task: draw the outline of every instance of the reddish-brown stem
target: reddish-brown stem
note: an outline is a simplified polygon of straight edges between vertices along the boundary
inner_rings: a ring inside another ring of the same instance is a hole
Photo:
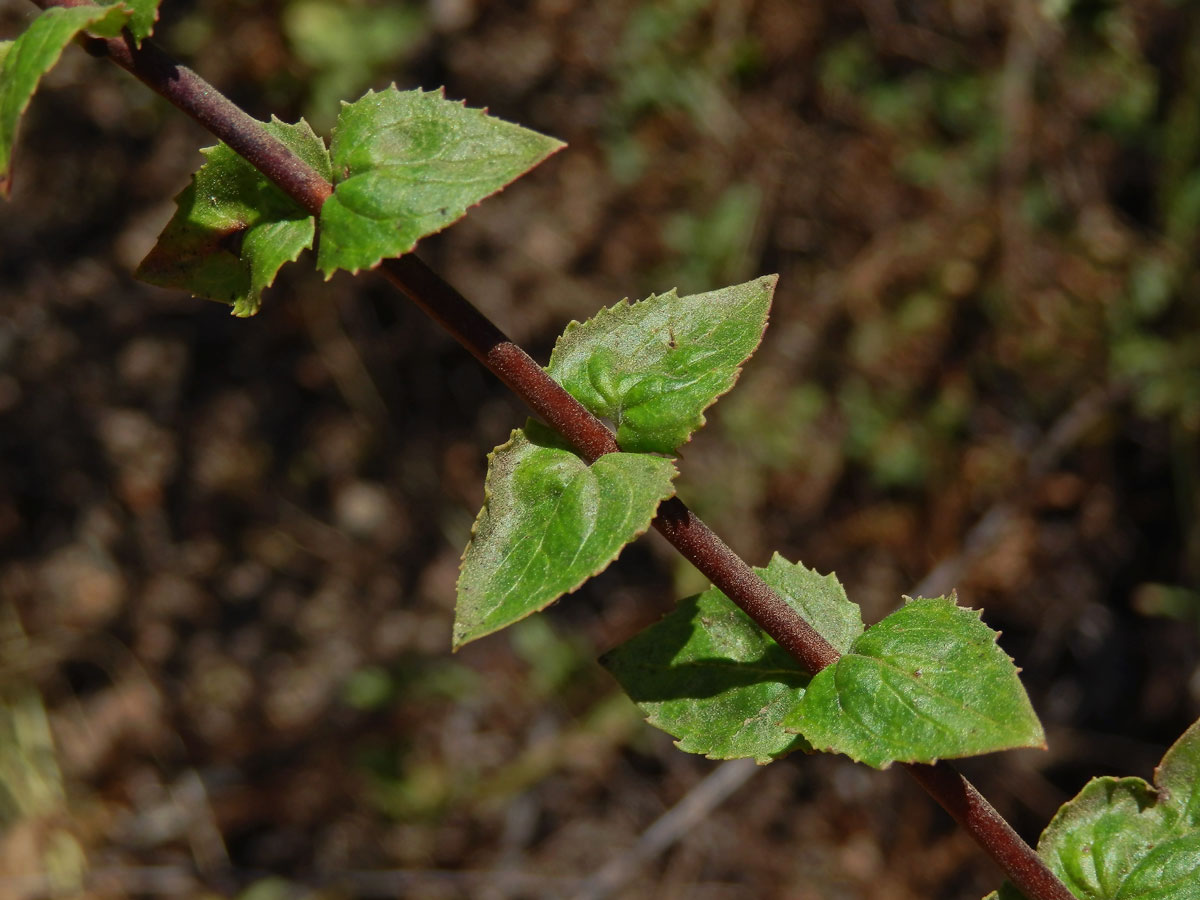
[[[454,289],[411,254],[382,262],[381,273],[443,327],[590,461],[620,449],[610,431],[546,374],[540,366]],[[192,71],[178,63],[147,40],[140,49],[128,37],[85,41],[90,53],[111,58],[235,150],[309,212],[317,215],[333,187],[250,117]],[[808,671],[813,674],[838,660],[838,652],[785,602],[677,498],[662,503],[653,525],[690,561],[792,655]],[[1073,900],[1073,896],[1011,827],[962,775],[945,763],[904,766],[1001,867],[1017,887],[1034,900]],[[31,0],[40,7],[88,5],[89,0]]]
[[[94,55],[107,57],[143,82],[255,165],[261,172],[311,212],[318,213],[324,201],[333,191],[330,184],[254,119],[189,68],[179,63],[149,40],[138,49],[126,32],[121,37],[108,39],[86,38],[84,48]],[[93,5],[91,0],[32,0],[40,7],[73,7]]]
[[[964,776],[948,763],[940,762],[934,765],[902,764],[908,772],[1001,867],[1013,883],[1028,897],[1037,899],[1073,900],[1074,896],[1022,839],[1001,815]]]
[[[614,436],[601,422],[553,380],[537,363],[507,337],[453,288],[411,254],[382,263],[383,274],[446,329],[591,462],[603,454],[620,450]],[[653,524],[658,531],[811,673],[815,673],[838,659],[838,652],[762,580],[756,573],[676,497],[661,504]]]

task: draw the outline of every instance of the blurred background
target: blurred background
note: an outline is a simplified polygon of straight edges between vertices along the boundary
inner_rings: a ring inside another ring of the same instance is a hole
[[[837,575],[873,622],[911,593],[957,592],[1002,633],[1046,725],[1051,750],[1001,754],[963,768],[1031,841],[1058,807],[1095,774],[1150,775],[1162,752],[1200,712],[1200,5],[1162,0],[697,0],[341,2],[330,0],[166,0],[158,38],[258,118],[303,116],[326,135],[341,100],[390,83],[431,88],[570,142],[568,148],[420,248],[421,256],[543,362],[563,325],[628,295],[703,291],[775,271],[782,276],[764,345],[682,458],[681,496],[754,565],[775,551]],[[256,319],[131,279],[212,138],[123,73],[70,47],[35,99],[18,140],[14,197],[0,211],[0,896],[422,897],[974,898],[999,885],[997,870],[904,775],[798,756],[731,777],[724,802],[681,817],[662,847],[635,849],[656,819],[722,778],[720,764],[684,754],[643,721],[594,660],[705,584],[656,534],[546,614],[450,655],[456,565],[481,502],[486,453],[525,413],[477,363],[375,276],[319,278],[308,261],[285,268]],[[0,37],[14,37],[35,11],[21,0],[0,0]]]

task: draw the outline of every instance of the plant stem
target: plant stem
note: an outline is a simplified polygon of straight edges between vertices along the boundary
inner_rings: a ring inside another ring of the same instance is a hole
[[[612,433],[558,384],[535,361],[447,283],[412,254],[382,262],[382,274],[424,310],[574,446],[588,462],[620,449]],[[128,35],[113,39],[85,38],[85,48],[95,56],[107,56],[225,142],[309,212],[317,215],[333,187],[254,120],[199,76],[147,40],[139,49]],[[653,525],[694,565],[812,674],[837,661],[839,653],[676,497],[662,503]],[[1016,886],[1033,900],[1073,900],[1072,894],[979,792],[949,764],[942,762],[932,766],[909,764],[905,767],[1000,866]],[[89,5],[89,0],[31,0],[40,7]]]
[[[454,289],[412,254],[382,262],[383,274],[453,336],[575,447],[590,464],[602,455],[621,449],[609,429],[552,379],[526,352],[514,343]],[[838,652],[787,604],[754,571],[676,497],[661,503],[653,526],[691,562],[812,674],[839,659]]]

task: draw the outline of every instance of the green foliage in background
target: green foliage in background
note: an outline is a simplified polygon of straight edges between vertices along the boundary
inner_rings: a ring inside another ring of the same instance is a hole
[[[303,80],[307,96],[305,115],[318,131],[326,132],[333,126],[339,101],[350,96],[358,96],[378,78],[386,85],[395,78],[395,72],[422,42],[429,32],[426,12],[420,5],[411,3],[368,4],[351,0],[292,0],[284,7],[281,22],[284,35],[296,56],[308,69]]]
[[[1067,29],[1060,54],[1040,58],[1037,87],[1024,102],[1050,104],[1067,85],[1086,81],[1092,93],[1070,111],[1092,150],[1143,152],[1156,161],[1153,196],[1115,212],[1082,203],[1068,164],[1017,147],[1007,96],[1014,71],[951,60],[939,70],[878,61],[867,37],[855,36],[825,53],[818,72],[821,100],[888,146],[894,176],[986,235],[972,247],[971,233],[910,223],[888,249],[909,271],[868,284],[846,307],[844,364],[809,383],[731,403],[725,427],[760,469],[744,478],[756,503],[769,491],[767,473],[834,456],[861,470],[879,494],[940,491],[971,427],[976,394],[1006,381],[1035,417],[1049,421],[1102,361],[1114,385],[1126,389],[1138,414],[1170,432],[1187,546],[1200,549],[1200,343],[1195,296],[1200,208],[1200,50],[1187,53],[1179,84],[1160,83],[1120,5],[1067,3],[1052,10]],[[1042,730],[995,632],[949,598],[913,600],[867,630],[838,582],[776,557],[762,575],[845,654],[812,680],[714,587],[608,656],[606,663],[649,719],[693,753],[766,762],[798,749],[840,752],[877,767],[1042,744]],[[453,641],[456,646],[512,624],[580,586],[647,528],[660,502],[674,493],[675,456],[759,344],[774,281],[761,279],[695,298],[671,293],[613,307],[563,333],[548,370],[589,409],[612,424],[625,451],[588,463],[538,423],[529,422],[491,455],[486,500],[464,558]],[[306,124],[268,126],[336,184],[319,222],[319,268],[356,271],[405,252],[556,151],[558,142],[430,94],[392,88],[343,106],[329,152]],[[1043,837],[1042,851],[1082,896],[1193,899],[1197,896],[1196,725],[1165,756],[1153,787],[1137,779],[1099,779],[1062,809]],[[279,268],[312,245],[318,224],[221,146],[178,200],[179,211],[141,271],[150,280],[230,302],[238,314],[251,314]],[[677,0],[636,10],[616,50],[610,154],[616,174],[630,183],[645,175],[650,155],[630,126],[660,114],[719,131],[738,116],[730,93],[756,60],[754,44],[734,39],[700,60],[688,52],[729,4]],[[425,25],[415,11],[304,1],[290,4],[284,30],[319,78],[313,92],[364,79],[420,42]],[[744,277],[754,255],[756,226],[770,198],[750,181],[729,185],[663,220],[660,237],[681,283],[699,288]],[[39,79],[78,29],[131,15],[123,9],[31,28],[37,42],[0,44],[0,147],[6,166],[18,121]],[[397,818],[432,816],[463,788],[438,763],[388,747],[366,760],[378,808]],[[536,624],[526,623],[513,644],[547,685],[565,684],[577,659]],[[404,680],[381,667],[365,667],[346,681],[344,701],[360,710],[384,709]],[[1185,616],[1196,595],[1187,585],[1143,585],[1144,613]],[[1023,253],[1059,254],[1071,263],[1040,282],[1023,271]],[[496,780],[492,796],[508,797],[546,762],[536,759]],[[956,342],[985,326],[993,344],[961,351]],[[130,20],[148,29],[154,7],[142,4]],[[1182,18],[1200,47],[1200,12]],[[374,37],[355,49],[354,35],[375,28]],[[989,211],[998,183],[1002,211]]]

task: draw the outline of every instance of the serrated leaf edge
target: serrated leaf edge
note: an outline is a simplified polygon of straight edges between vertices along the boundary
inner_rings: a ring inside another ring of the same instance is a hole
[[[725,755],[707,752],[686,744],[695,740],[694,736],[680,735],[665,724],[663,715],[656,709],[649,711],[631,698],[648,724],[673,738],[673,745],[684,752],[717,761],[753,758],[757,766],[766,765],[797,752],[810,753],[817,752],[803,734],[784,728],[785,733],[794,735],[795,740],[791,746],[771,755]],[[822,581],[831,581],[839,588],[845,598],[844,587],[833,570],[823,575],[815,568],[810,568],[801,561],[792,562],[778,551],[774,551],[767,565],[753,567],[755,572],[769,584],[792,607],[795,597],[767,579],[775,574],[770,571],[777,563],[792,569],[798,567],[813,574]],[[734,611],[745,612],[716,586],[711,584],[705,590],[681,599],[674,609],[663,614],[659,619],[642,629],[638,634],[654,628],[676,613],[683,604],[694,601],[712,591]],[[764,680],[777,673],[783,676],[812,678],[797,663],[795,668],[784,669],[763,667]],[[720,658],[708,664],[714,667],[744,668],[748,664],[725,658]],[[599,656],[599,663],[611,672],[611,667],[607,660],[621,645]],[[744,718],[734,735],[738,734],[747,727],[754,717]],[[752,624],[771,642],[776,643],[762,629],[760,625],[751,619]],[[807,684],[802,688],[797,688],[798,694],[794,702],[799,702],[807,688]],[[851,604],[861,614],[860,606],[846,598],[846,602]],[[782,727],[782,721],[769,723],[775,727]],[[803,618],[802,611],[793,607],[794,611]],[[767,707],[761,707],[759,713],[764,712]],[[862,624],[861,615],[857,621]]]
[[[151,284],[169,289],[183,289],[172,285],[166,285],[146,277],[144,266],[158,248],[158,243],[180,209],[181,200],[188,191],[195,188],[197,176],[212,160],[212,155],[223,148],[229,151],[243,163],[255,170],[255,174],[271,182],[248,161],[221,140],[217,144],[198,149],[205,161],[192,173],[190,182],[173,197],[175,211],[154,245],[134,271],[134,276]],[[274,271],[269,279],[262,284],[257,296],[238,297],[231,301],[220,299],[213,301],[223,303],[230,307],[229,315],[238,318],[254,317],[261,309],[263,292],[272,287],[280,272],[286,264],[296,262],[305,251],[313,249],[317,233],[315,216],[310,214],[305,217],[313,226],[313,233],[305,244],[301,245],[291,257],[284,259]],[[288,123],[273,113],[267,125],[303,130],[302,137],[314,139],[327,154],[327,149],[324,139],[313,130],[310,123],[303,116],[295,123]],[[277,224],[281,219],[274,222],[258,222],[253,226],[247,226],[246,230],[261,225]],[[191,297],[208,300],[212,299],[188,290]],[[300,152],[288,147],[289,151],[302,158]],[[239,252],[239,260],[245,263],[245,257]],[[271,135],[277,139],[283,141],[277,135]],[[297,203],[296,209],[303,211]],[[295,219],[286,221],[302,221]]]
[[[1164,753],[1154,771],[1152,783],[1138,776],[1099,776],[1091,779],[1073,796],[1060,806],[1039,837],[1037,853],[1048,864],[1052,864],[1057,851],[1049,847],[1050,841],[1058,838],[1053,829],[1064,828],[1066,819],[1075,812],[1086,793],[1102,786],[1110,797],[1116,790],[1124,788],[1142,793],[1152,798],[1143,811],[1172,803],[1171,791],[1161,783],[1168,776],[1164,770],[1185,739],[1194,731],[1200,730],[1200,719],[1188,727]],[[1018,896],[1024,896],[1007,879],[1001,889],[991,892],[982,900],[998,900],[1005,888],[1012,888]],[[1192,827],[1200,827],[1199,822]]]
[[[1023,671],[998,643],[1001,631],[994,629],[982,620],[984,609],[962,606],[957,603],[957,590],[952,590],[949,594],[934,598],[902,596],[904,606],[898,607],[882,619],[868,627],[859,635],[860,638],[868,634],[870,629],[880,624],[897,611],[914,602],[921,600],[943,600],[951,602],[954,609],[974,614],[974,618],[991,631],[993,636],[992,642],[1013,667],[1015,674]],[[865,762],[862,757],[846,750],[814,745],[814,751],[845,756],[855,762],[863,764],[882,771],[890,768],[893,763],[934,765],[944,759],[954,759],[969,758],[986,754],[977,752],[973,752],[960,755],[936,756],[925,759],[915,759],[895,758],[888,760],[877,766],[869,762]],[[1014,745],[1002,749],[1048,749],[1043,726],[1034,709],[1034,718],[1041,743]],[[804,736],[802,732],[785,727],[786,731]],[[1032,710],[1032,704],[1026,692],[1026,698]],[[854,653],[853,648],[842,657]],[[1001,750],[986,752],[1002,752]]]
[[[477,530],[492,501],[493,491],[490,485],[493,458],[502,451],[511,447],[516,441],[519,434],[526,434],[522,426],[513,430],[508,441],[494,447],[487,457],[488,465],[484,488],[485,494],[484,501],[472,525],[470,538],[460,557],[458,577],[456,581],[456,599],[459,592],[467,555],[476,538]],[[616,555],[590,574],[584,576],[575,584],[536,609],[530,610],[522,619],[548,608],[566,596],[576,591],[589,580],[607,569],[627,546],[650,529],[654,514],[645,526],[631,535]],[[452,629],[452,653],[469,643],[498,632],[515,623],[509,622],[485,632],[474,634],[465,640],[460,640],[457,629]],[[565,451],[575,455],[590,469],[590,465],[572,449],[563,447]],[[671,483],[673,484],[679,473],[677,467],[672,466]],[[660,504],[669,497],[660,499]],[[632,455],[653,455],[649,454],[627,454]]]
[[[100,0],[99,5],[117,7],[121,7],[129,11],[129,17],[126,23],[125,27],[134,39],[136,46],[140,49],[144,41],[153,35],[155,27],[160,19],[160,10],[161,2],[155,2],[153,9],[153,16],[145,35],[140,35],[134,32],[131,24],[138,14],[136,9],[120,0]]]
[[[389,256],[384,256],[371,265],[352,268],[337,266],[327,270],[318,266],[327,283],[337,271],[345,271],[353,276],[362,271],[372,271],[378,268],[384,260],[395,258],[411,253],[422,239],[437,234],[458,223],[472,209],[480,205],[486,200],[499,194],[525,174],[568,145],[564,141],[535,132],[555,144],[537,159],[523,172],[505,184],[464,208],[462,215],[439,228],[425,234],[413,241],[407,248]],[[350,107],[371,97],[384,94],[389,91],[399,93],[415,93],[419,96],[435,95],[439,99],[503,123],[521,128],[525,127],[496,116],[491,116],[488,107],[469,107],[465,99],[461,100],[446,99],[444,86],[427,91],[419,87],[406,91],[401,91],[394,80],[389,86],[379,91],[369,88],[361,97],[354,101],[339,100],[342,107]],[[339,129],[336,123],[331,130],[329,148],[331,153]],[[338,184],[348,179],[338,177],[336,170],[331,182],[335,192]],[[321,231],[318,223],[318,236]]]
[[[674,447],[669,456],[678,456],[681,449],[691,442],[694,437],[707,423],[706,412],[735,387],[746,364],[760,347],[770,322],[770,314],[779,277],[777,272],[724,288],[691,294],[679,297],[677,285],[662,293],[651,293],[647,297],[633,301],[627,296],[618,302],[602,308],[594,315],[582,322],[573,318],[560,334],[545,370],[549,374],[554,362],[554,354],[560,341],[572,332],[589,324],[600,324],[604,317],[615,315],[624,310],[632,310],[641,305],[664,299],[668,302],[672,300],[684,301],[757,282],[770,282],[765,287],[769,295],[767,313],[763,320],[763,324],[753,345],[731,372],[729,384],[725,389],[714,395],[690,422],[694,424],[685,440]],[[596,410],[588,409],[595,415],[600,415]],[[576,398],[582,404],[587,406],[580,398]]]

